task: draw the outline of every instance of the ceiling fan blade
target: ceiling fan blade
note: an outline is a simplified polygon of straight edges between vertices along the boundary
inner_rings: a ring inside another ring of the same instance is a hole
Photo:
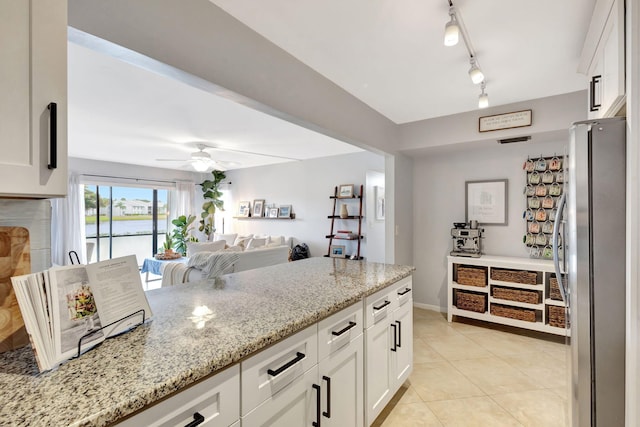
[[[207,149],[219,150],[224,151],[241,153],[267,157],[282,159],[296,161],[300,161],[300,159],[283,156],[255,152],[235,149],[209,145],[208,144]]]
[[[166,161],[181,162],[185,162],[193,160],[191,159],[155,159],[155,161]]]

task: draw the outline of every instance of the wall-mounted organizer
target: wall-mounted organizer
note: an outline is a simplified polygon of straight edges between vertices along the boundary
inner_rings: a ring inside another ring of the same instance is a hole
[[[328,251],[325,257],[347,258],[348,259],[361,260],[365,258],[361,256],[362,225],[363,215],[363,186],[359,185],[359,195],[354,191],[355,187],[354,185],[339,186],[341,187],[352,187],[349,196],[341,196],[341,191],[338,186],[334,188],[334,193],[330,198],[333,202],[333,207],[332,214],[327,217],[331,220],[330,234],[325,236],[329,240]],[[357,232],[352,230],[336,230],[336,221],[340,221],[345,225],[350,220],[356,220],[349,222],[357,223]],[[353,241],[354,245],[348,245],[349,241]]]
[[[558,215],[557,208],[558,202],[565,190],[565,184],[567,180],[565,165],[565,159],[561,156],[542,157],[542,155],[538,158],[528,158],[523,165],[526,175],[526,184],[524,189],[525,201],[526,201],[523,216],[526,225],[523,243],[528,247],[530,258],[553,259],[552,239],[555,220]]]

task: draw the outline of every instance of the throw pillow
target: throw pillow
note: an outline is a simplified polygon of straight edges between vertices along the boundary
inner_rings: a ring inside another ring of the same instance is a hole
[[[214,236],[213,241],[225,240],[225,241],[230,243],[230,244],[234,242],[237,236],[237,233],[229,234],[222,234],[214,233]]]
[[[244,248],[248,242],[248,241],[254,236],[250,234],[248,235],[238,235],[235,240],[233,244],[233,246],[240,246]]]
[[[244,247],[240,246],[229,246],[224,249],[224,252],[242,252],[244,251]]]
[[[212,242],[187,242],[187,256],[190,256],[196,253],[203,252],[216,252],[224,249],[226,244],[226,240],[220,240]]]
[[[284,236],[269,236],[268,243],[270,244],[274,244],[275,242],[275,246],[282,245],[283,245],[285,244],[285,240]]]
[[[246,250],[253,249],[266,245],[267,239],[265,238],[253,238],[251,239],[250,239],[246,246]]]

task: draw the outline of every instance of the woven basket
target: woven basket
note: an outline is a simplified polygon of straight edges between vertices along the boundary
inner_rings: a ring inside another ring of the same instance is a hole
[[[478,294],[460,291],[461,290],[456,290],[456,307],[459,309],[477,312],[482,313],[486,312],[486,306],[487,296],[483,294]]]
[[[537,273],[533,272],[516,270],[502,269],[497,269],[493,268],[491,271],[491,278],[492,280],[508,282],[533,285],[537,284]]]
[[[565,322],[565,308],[560,306],[548,306],[548,325],[556,327],[564,328],[568,326]]]
[[[526,290],[509,288],[501,287],[492,287],[492,294],[495,298],[505,300],[514,301],[532,304],[540,304],[540,296],[539,292],[535,291]]]
[[[490,311],[492,315],[525,321],[532,322],[536,322],[536,314],[535,310],[533,310],[522,308],[506,306],[495,304],[491,304]]]
[[[553,277],[554,278],[550,278],[550,290],[549,295],[550,299],[555,300],[562,301],[562,296],[560,292],[560,290],[558,286],[558,282],[557,278]]]
[[[487,269],[483,268],[464,266],[459,266],[457,269],[457,283],[463,285],[481,287],[487,287]]]

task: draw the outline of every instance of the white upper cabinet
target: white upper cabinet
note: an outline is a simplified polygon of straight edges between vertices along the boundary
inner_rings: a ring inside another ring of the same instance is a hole
[[[67,189],[67,0],[0,0],[0,94],[0,197],[26,197],[41,198],[65,196]]]
[[[587,36],[584,45],[579,67],[579,71],[585,74],[589,78],[588,105],[589,119],[617,116],[625,104],[625,25],[624,0],[598,0],[596,4]]]

